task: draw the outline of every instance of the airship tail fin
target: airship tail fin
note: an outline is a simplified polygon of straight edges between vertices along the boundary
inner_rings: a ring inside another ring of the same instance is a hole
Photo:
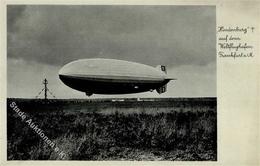
[[[166,73],[167,73],[166,66],[162,65],[157,65],[159,66],[155,67],[162,71]]]
[[[166,84],[161,87],[155,90],[160,94],[163,93],[165,93],[167,89],[167,85]]]
[[[162,86],[156,89],[156,90],[159,94],[164,93],[165,93],[167,89],[167,85],[166,84]],[[159,66],[155,67],[167,74],[167,71],[166,66],[162,65],[157,65]]]

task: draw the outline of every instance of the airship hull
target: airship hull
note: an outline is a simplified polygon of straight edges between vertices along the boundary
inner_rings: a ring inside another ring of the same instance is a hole
[[[160,81],[150,81],[130,80],[123,80],[125,81],[119,80],[115,80],[111,79],[107,80],[108,79],[89,78],[70,76],[59,75],[60,79],[64,82],[63,83],[70,87],[79,91],[85,92],[91,94],[93,93],[98,94],[120,94],[135,93],[144,92],[156,89],[168,83],[169,81],[170,80]]]
[[[123,94],[144,92],[153,90],[162,87],[168,83],[171,79],[167,78],[166,73],[156,68],[146,65],[133,62],[124,61],[120,60],[106,59],[84,59],[82,60],[74,61],[66,65],[60,70],[59,75],[60,80],[66,85],[76,90],[84,92],[88,95],[95,94]]]

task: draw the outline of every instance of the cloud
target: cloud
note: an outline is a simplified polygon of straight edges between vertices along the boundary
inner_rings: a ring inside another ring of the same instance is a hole
[[[8,32],[13,32],[17,30],[16,28],[17,28],[16,22],[19,18],[20,17],[22,16],[24,11],[26,7],[27,6],[21,5],[8,5],[7,16],[8,16],[7,23]]]
[[[49,65],[60,66],[73,60],[87,58],[99,57],[120,59],[134,61],[151,65],[164,64],[174,68],[183,65],[206,65],[216,61],[215,57],[215,40],[216,14],[215,7],[211,6],[53,6],[31,5],[27,6],[15,5],[8,5],[8,58],[20,59]]]
[[[159,95],[155,92],[138,94],[111,96],[114,97],[175,97],[216,96],[216,10],[214,6],[99,6],[83,6],[67,5],[61,6],[57,5],[53,6],[49,5],[8,5],[7,10],[7,53],[8,97],[34,97],[42,88],[41,82],[46,76],[49,81],[49,87],[58,98],[85,98],[84,93],[79,92],[64,85],[59,79],[57,74],[59,70],[64,64],[77,59],[103,57],[133,61],[154,66],[161,64],[167,65],[169,76],[179,79],[168,83],[168,89],[166,93]],[[95,95],[92,97],[112,97],[103,95]]]

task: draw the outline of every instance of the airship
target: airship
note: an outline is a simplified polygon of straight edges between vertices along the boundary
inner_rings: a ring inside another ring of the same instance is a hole
[[[83,92],[88,96],[90,96],[93,94],[126,94],[143,92],[156,90],[160,94],[166,92],[166,88],[167,84],[170,80],[176,80],[167,76],[166,67],[162,65],[158,65],[157,67],[153,67],[148,65],[122,60],[112,59],[94,58],[89,59],[82,59],[70,62],[61,68],[59,72],[59,77],[62,82],[69,87],[76,90]]]

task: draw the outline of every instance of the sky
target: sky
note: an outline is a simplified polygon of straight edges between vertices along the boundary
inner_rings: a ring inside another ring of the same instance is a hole
[[[126,60],[145,64],[153,66],[162,65],[167,65],[167,72],[169,76],[178,79],[167,84],[167,93],[160,95],[156,92],[151,92],[122,95],[94,95],[89,98],[110,97],[216,97],[216,10],[214,6],[104,6],[87,5],[85,6],[68,5],[64,6],[40,5],[7,5],[7,97],[34,98],[43,87],[42,81],[45,77],[50,82],[48,86],[51,92],[58,98],[87,98],[84,93],[72,89],[63,84],[58,77],[58,72],[62,66],[74,60],[88,58],[108,58]]]

